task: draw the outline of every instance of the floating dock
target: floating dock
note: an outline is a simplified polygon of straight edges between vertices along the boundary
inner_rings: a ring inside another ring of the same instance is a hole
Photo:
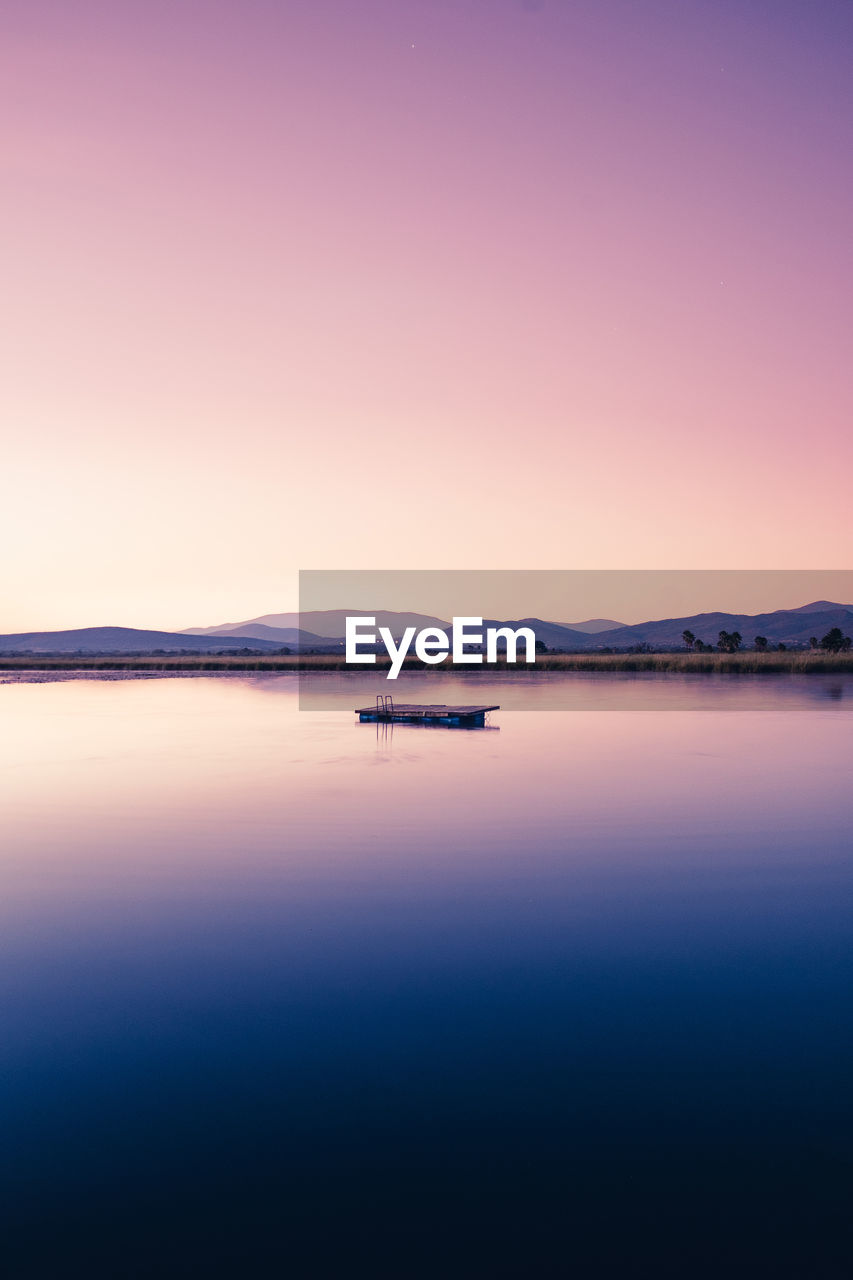
[[[411,704],[394,703],[391,697],[378,695],[375,706],[354,709],[361,722],[384,723],[401,722],[466,727],[484,727],[486,714],[500,709],[498,705],[487,706],[483,705]]]

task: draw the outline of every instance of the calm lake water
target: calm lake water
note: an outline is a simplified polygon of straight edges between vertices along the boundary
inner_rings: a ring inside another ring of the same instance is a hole
[[[541,684],[574,712],[502,710],[480,731],[358,725],[350,711],[300,712],[294,677],[69,681],[0,686],[2,1129],[4,1276],[243,1276],[686,1277],[849,1277],[853,1272],[853,850],[850,789],[853,688],[834,678],[731,680],[716,703],[710,685],[675,677],[628,682],[598,675],[592,694],[570,675]],[[405,695],[417,701],[513,701],[512,685],[428,678]],[[356,706],[378,690],[370,681],[353,684]]]

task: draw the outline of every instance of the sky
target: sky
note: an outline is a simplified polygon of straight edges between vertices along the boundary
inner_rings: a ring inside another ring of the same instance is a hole
[[[842,569],[851,565],[851,256],[853,120],[849,106],[853,8],[827,0],[190,0],[5,0],[0,8],[0,252],[2,259],[0,536],[4,550],[0,632],[106,624],[178,629],[296,608],[299,569]]]

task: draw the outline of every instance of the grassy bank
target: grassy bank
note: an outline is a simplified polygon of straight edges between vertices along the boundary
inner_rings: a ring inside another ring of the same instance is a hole
[[[853,672],[853,654],[816,653],[809,651],[764,653],[749,651],[733,654],[705,653],[701,654],[683,653],[570,655],[564,654],[540,655],[535,666],[543,670],[574,671],[647,671],[689,673],[733,674],[824,673]]]
[[[814,653],[810,651],[761,653],[749,651],[733,654],[656,653],[652,654],[544,654],[539,656],[534,667],[521,663],[509,666],[503,661],[455,669],[445,663],[425,668],[415,659],[406,660],[403,669],[446,674],[454,670],[464,673],[483,671],[528,675],[535,672],[639,672],[733,674],[792,674],[853,673],[853,653],[841,654]],[[390,665],[388,658],[378,659],[374,668],[361,665],[348,667],[342,655],[285,656],[281,655],[217,655],[155,656],[135,655],[91,656],[90,655],[0,657],[0,671],[138,671],[234,673],[247,672],[352,671],[362,675],[385,669]]]

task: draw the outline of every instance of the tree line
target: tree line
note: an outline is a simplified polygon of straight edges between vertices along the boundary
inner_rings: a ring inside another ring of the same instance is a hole
[[[816,637],[810,637],[810,649],[833,653],[849,652],[851,648],[851,637],[845,636],[839,627],[834,627],[820,640]],[[718,634],[716,649],[726,653],[735,653],[742,647],[743,639],[740,633],[721,630]],[[700,653],[705,652],[713,652],[715,646],[705,642],[688,629],[682,632],[682,638],[688,651]],[[754,639],[754,649],[759,652],[766,652],[770,646],[767,637],[758,635]],[[776,647],[778,651],[786,652],[787,646],[781,641]]]

